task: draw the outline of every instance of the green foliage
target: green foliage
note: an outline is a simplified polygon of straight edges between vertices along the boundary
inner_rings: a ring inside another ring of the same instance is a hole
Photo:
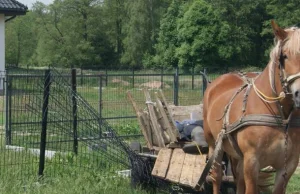
[[[40,2],[36,2],[26,16],[19,17],[7,23],[6,28],[6,58],[7,64],[18,66],[54,66],[91,68],[95,69],[106,68],[140,68],[145,67],[170,69],[178,66],[189,72],[191,68],[201,69],[205,67],[217,70],[226,70],[251,66],[264,67],[269,59],[269,49],[272,45],[273,36],[270,24],[270,19],[275,19],[281,26],[286,27],[298,24],[298,18],[300,11],[299,2],[295,0],[280,1],[272,0],[230,0],[226,1],[222,0],[138,0],[134,1],[116,0],[55,0],[52,4],[46,5]]]
[[[137,135],[141,134],[140,128],[138,124],[136,123],[126,123],[128,124],[119,125],[115,125],[113,126],[116,131],[117,131],[119,135],[127,135],[132,134],[132,135],[136,134]]]
[[[138,0],[134,1],[130,1],[126,2],[125,6],[126,12],[128,17],[124,26],[124,31],[126,35],[123,41],[124,48],[124,52],[121,58],[121,63],[128,64],[133,67],[141,67],[143,58],[146,53],[150,53],[153,54],[153,47],[155,42],[155,38],[158,31],[159,25],[160,17],[164,10],[165,5],[164,1],[156,0],[151,0],[147,1],[143,0]]]
[[[229,30],[223,27],[214,8],[206,2],[202,0],[197,0],[192,3],[184,14],[182,18],[178,20],[178,37],[180,45],[176,50],[175,56],[178,58],[178,65],[185,68],[192,67],[197,65],[201,65],[206,67],[217,62],[221,59],[223,53],[218,51],[217,45],[225,41],[225,40],[229,34]],[[222,51],[222,46],[220,50]]]
[[[179,19],[182,14],[181,8],[183,10],[182,1],[178,0],[173,0],[167,11],[167,12],[164,16],[161,21],[160,29],[158,37],[158,41],[156,45],[154,46],[155,48],[156,54],[152,59],[152,63],[154,64],[151,64],[149,55],[148,54],[146,59],[148,59],[147,63],[144,65],[149,66],[176,67],[178,63],[178,59],[175,56],[175,48],[179,46],[178,39],[177,23],[178,17]]]
[[[6,29],[6,48],[5,46],[6,52],[6,63],[11,65],[18,66],[20,64],[27,65],[32,63],[33,57],[35,53],[35,49],[37,45],[37,37],[35,36],[36,32],[36,25],[34,22],[36,16],[30,11],[26,16],[22,16],[15,19],[11,21],[7,22]]]

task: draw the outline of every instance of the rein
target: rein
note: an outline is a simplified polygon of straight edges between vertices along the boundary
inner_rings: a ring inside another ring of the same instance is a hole
[[[281,92],[279,96],[275,97],[270,97],[266,95],[257,88],[255,84],[255,80],[252,80],[252,82],[253,88],[258,97],[265,102],[270,103],[274,103],[285,98],[285,96],[286,98],[285,93]]]

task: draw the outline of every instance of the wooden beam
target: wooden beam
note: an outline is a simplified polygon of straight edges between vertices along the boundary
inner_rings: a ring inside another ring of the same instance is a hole
[[[168,106],[168,104],[164,95],[162,91],[163,90],[160,90],[160,94],[162,102],[162,103],[164,106],[166,110],[168,119],[170,124],[173,135],[177,138],[181,137],[179,135],[179,133],[176,127],[175,122],[172,116],[172,113]]]
[[[163,130],[166,131],[170,138],[170,141],[173,142],[177,142],[176,134],[173,132],[172,127],[169,120],[162,103],[160,99],[159,98],[157,91],[155,94],[156,96],[156,106],[158,110],[159,115],[159,123],[160,123]]]
[[[130,92],[129,90],[127,93],[127,95],[128,99],[131,103],[136,113],[139,124],[140,127],[143,135],[145,139],[147,147],[151,150],[153,149],[153,145],[152,136],[151,130],[149,122],[149,119],[147,119],[147,115],[145,115],[145,113],[139,110],[137,105]]]
[[[153,102],[151,100],[150,94],[148,90],[146,89],[144,89],[144,93],[146,100],[146,104],[149,112],[150,120],[151,124],[152,122],[152,130],[154,133],[154,138],[156,138],[158,146],[157,144],[157,146],[161,147],[165,147],[165,142],[163,138],[163,134],[160,126],[158,122],[157,117],[155,112],[155,108]]]

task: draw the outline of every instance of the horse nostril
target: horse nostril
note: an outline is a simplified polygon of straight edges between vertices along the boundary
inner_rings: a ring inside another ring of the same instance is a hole
[[[299,91],[296,91],[295,93],[295,97],[298,97],[299,93]]]

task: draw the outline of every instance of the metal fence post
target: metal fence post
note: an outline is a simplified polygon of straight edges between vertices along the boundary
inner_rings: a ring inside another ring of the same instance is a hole
[[[72,69],[71,73],[72,75],[72,97],[73,115],[73,137],[74,141],[73,146],[73,150],[76,155],[78,154],[78,143],[77,126],[77,103],[76,96],[77,92],[76,85],[76,69]]]
[[[204,93],[207,87],[207,83],[208,79],[207,81],[206,79],[203,75],[202,77],[202,94],[204,97]],[[203,71],[204,75],[208,74],[207,73],[207,69],[205,67]]]
[[[174,77],[174,105],[177,106],[178,106],[178,98],[179,82],[179,71],[178,67],[176,67],[176,71]]]
[[[192,90],[194,90],[194,66],[192,69]]]
[[[134,74],[134,67],[132,70],[132,88],[134,88],[135,82],[135,74],[134,76],[135,72]]]
[[[100,117],[99,124],[99,136],[101,139],[102,135],[101,127],[102,125],[102,104],[103,106],[102,101],[102,88],[103,84],[102,80],[102,76],[100,73],[99,78],[99,119]]]
[[[51,73],[50,75],[50,70],[46,70],[45,72],[44,89],[43,99],[42,116],[42,127],[41,136],[40,149],[39,168],[38,175],[40,176],[44,175],[43,174],[45,163],[45,155],[46,145],[47,127],[48,108],[48,107],[50,91],[51,77],[50,79]]]
[[[5,107],[5,126],[6,134],[5,132],[6,140],[6,145],[11,145],[11,109],[11,99],[12,101],[11,92],[11,80],[8,75],[9,74],[6,74],[5,79],[5,100],[6,98]]]
[[[80,70],[80,75],[81,73],[80,79],[80,83],[82,87],[83,84],[83,71],[81,67]]]
[[[163,78],[164,74],[163,76],[164,72],[164,68],[162,66],[161,71],[161,89],[163,89],[164,84],[163,82]]]
[[[106,67],[105,74],[105,85],[107,88],[108,82],[108,71]]]

